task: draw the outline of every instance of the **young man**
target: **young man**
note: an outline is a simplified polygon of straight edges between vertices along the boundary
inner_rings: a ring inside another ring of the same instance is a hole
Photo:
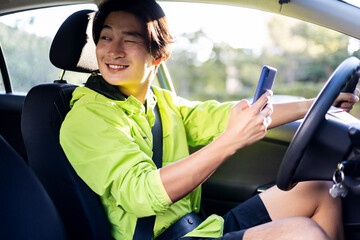
[[[76,88],[71,103],[72,108],[61,127],[60,140],[63,148],[69,160],[78,174],[100,197],[112,227],[112,234],[115,239],[132,239],[138,218],[156,215],[156,221],[154,227],[154,238],[158,236],[188,213],[200,211],[200,185],[230,156],[240,149],[261,139],[266,135],[267,127],[274,127],[303,117],[311,104],[311,100],[272,106],[269,102],[272,92],[267,92],[252,106],[245,100],[236,103],[219,103],[215,101],[199,102],[189,102],[166,91],[155,87],[151,91],[150,86],[159,64],[170,56],[169,45],[172,41],[163,11],[154,0],[126,1],[110,0],[101,5],[94,21],[93,31],[100,74],[91,76],[84,87]],[[343,239],[340,199],[332,199],[328,193],[330,184],[325,182],[308,182],[299,184],[290,192],[283,192],[275,187],[255,197],[235,208],[223,217],[212,215],[185,236],[197,238],[247,239]],[[158,170],[153,161],[151,128],[154,124],[155,118],[153,109],[157,102],[159,107],[163,126],[163,166]],[[336,101],[346,100],[342,107],[350,109],[358,99],[354,94],[341,94]],[[207,145],[201,150],[189,156],[188,145]]]

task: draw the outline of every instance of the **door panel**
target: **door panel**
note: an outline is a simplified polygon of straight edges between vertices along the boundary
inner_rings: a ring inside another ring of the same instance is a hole
[[[216,213],[222,215],[233,207],[246,200],[252,196],[262,191],[275,184],[277,173],[286,150],[296,130],[300,123],[300,120],[268,131],[267,137],[256,143],[240,150],[226,161],[203,185],[202,210],[202,214],[206,216],[211,213]],[[195,148],[190,150],[195,152]]]
[[[0,133],[6,140],[23,158],[23,159],[27,159],[26,154],[25,148],[22,137],[21,130],[21,116],[23,104],[25,99],[25,95],[4,94],[0,94]]]

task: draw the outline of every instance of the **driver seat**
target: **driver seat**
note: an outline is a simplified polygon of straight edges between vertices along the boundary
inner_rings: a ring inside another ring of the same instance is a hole
[[[112,239],[110,232],[110,225],[99,198],[79,177],[68,161],[59,142],[59,133],[62,122],[70,108],[69,103],[76,85],[67,84],[65,80],[61,79],[52,84],[41,84],[30,90],[25,100],[22,116],[21,128],[26,149],[30,168],[35,172],[53,201],[63,221],[69,239],[104,240]],[[89,15],[93,10],[81,10],[68,17],[58,31],[53,41],[50,51],[50,60],[57,67],[61,69],[89,73],[95,71],[91,64],[79,65],[83,50],[86,43],[91,43],[86,33],[89,20]],[[86,58],[92,59],[91,56]]]

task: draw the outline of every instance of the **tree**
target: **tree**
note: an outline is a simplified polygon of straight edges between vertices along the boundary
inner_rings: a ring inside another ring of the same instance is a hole
[[[12,84],[13,90],[17,92],[27,92],[33,86],[45,82],[52,82],[59,74],[59,70],[52,65],[49,60],[49,51],[52,40],[48,37],[42,37],[22,31],[15,27],[11,27],[0,23],[0,40],[4,45],[2,46]]]

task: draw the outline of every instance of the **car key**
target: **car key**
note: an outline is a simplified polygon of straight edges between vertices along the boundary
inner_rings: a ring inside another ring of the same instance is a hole
[[[343,164],[340,163],[335,171],[333,175],[333,180],[334,184],[329,190],[330,195],[334,198],[335,198],[339,196],[343,198],[347,196],[348,190],[345,185],[344,182],[344,174],[343,170],[344,168]],[[340,181],[337,180],[340,179]]]
[[[332,197],[335,198],[339,196],[343,198],[346,197],[346,196],[348,192],[347,188],[341,183],[337,183],[335,184],[330,188],[329,192]]]

